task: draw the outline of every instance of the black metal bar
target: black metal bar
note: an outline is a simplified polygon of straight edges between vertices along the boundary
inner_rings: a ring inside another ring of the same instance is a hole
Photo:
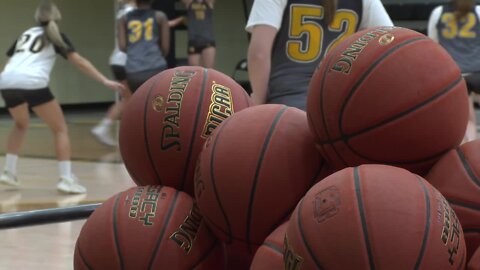
[[[5,229],[44,224],[65,222],[88,218],[92,214],[95,209],[101,205],[101,203],[94,204],[88,204],[77,206],[58,208],[54,208],[39,210],[0,214],[0,229]]]

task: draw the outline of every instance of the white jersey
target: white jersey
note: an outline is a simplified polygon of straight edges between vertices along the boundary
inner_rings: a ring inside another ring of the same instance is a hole
[[[110,57],[110,65],[115,65],[124,66],[126,65],[127,55],[119,49],[117,27],[115,27],[115,42],[114,49]],[[126,14],[136,8],[132,5],[126,4],[117,12],[116,17],[116,22],[122,17]]]
[[[284,11],[288,1],[286,0],[255,0],[247,23],[246,30],[250,33],[253,26],[262,24],[271,26],[279,30],[281,25]],[[393,26],[393,23],[391,19],[388,15],[381,1],[379,0],[362,0],[363,7],[362,12],[361,21],[359,25],[359,30],[376,26]]]
[[[11,48],[7,54],[10,58],[3,71],[0,75],[0,89],[40,89],[48,86],[51,72],[55,62],[57,52],[61,52],[49,41],[46,45],[43,38],[44,29],[39,26],[30,28],[22,34]],[[70,42],[62,35],[66,43],[70,46]]]

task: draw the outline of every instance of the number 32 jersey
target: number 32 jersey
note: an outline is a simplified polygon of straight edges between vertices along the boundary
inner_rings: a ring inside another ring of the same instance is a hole
[[[254,25],[270,25],[278,30],[272,49],[271,66],[269,85],[269,96],[295,94],[306,91],[310,79],[319,63],[326,53],[347,37],[359,30],[375,26],[393,26],[392,22],[380,0],[338,0],[336,13],[331,24],[327,25],[321,0],[255,0],[247,25],[246,30],[250,32]]]
[[[455,10],[451,4],[441,6],[437,6],[432,12],[429,19],[428,28],[428,36],[439,42],[450,54],[459,66],[463,74],[464,73],[480,72],[480,25],[479,21],[480,13],[480,6],[476,6],[464,17],[457,21],[455,17]]]
[[[57,53],[66,58],[68,53],[75,51],[72,44],[63,33],[62,38],[68,46],[68,50],[63,50],[44,39],[44,28],[39,26],[33,27],[27,30],[19,37],[8,51],[7,54],[10,58],[2,73],[0,75],[0,89],[40,89],[48,86],[50,78],[50,74],[54,65]]]

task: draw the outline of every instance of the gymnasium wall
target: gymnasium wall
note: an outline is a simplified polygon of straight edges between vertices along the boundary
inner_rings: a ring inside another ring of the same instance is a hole
[[[114,0],[84,0],[80,1],[68,0],[57,0],[53,1],[59,6],[63,16],[60,26],[61,30],[66,33],[73,43],[77,51],[91,61],[98,69],[109,77],[111,77],[108,61],[113,46],[114,36]],[[245,58],[248,43],[246,34],[244,30],[245,20],[242,7],[242,2],[238,0],[218,0],[216,4],[214,16],[215,30],[217,41],[217,57],[216,68],[230,75],[238,61]],[[76,104],[106,102],[115,100],[113,92],[75,69],[72,65],[59,56],[52,74],[50,86],[54,94],[61,104]],[[4,65],[7,58],[5,53],[17,37],[26,29],[34,25],[33,14],[40,0],[1,0],[0,9],[0,65]],[[176,31],[176,44],[177,58],[186,58],[186,31]],[[0,107],[4,106],[3,100],[0,99]]]

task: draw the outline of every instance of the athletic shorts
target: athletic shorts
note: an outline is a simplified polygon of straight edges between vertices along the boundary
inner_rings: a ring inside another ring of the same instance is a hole
[[[48,102],[54,99],[53,95],[48,87],[45,88],[32,90],[18,89],[4,89],[0,90],[2,96],[5,102],[7,108],[12,108],[22,104],[27,103],[30,107],[34,107]]]
[[[469,93],[473,92],[479,94],[480,94],[480,72],[474,72],[476,73],[471,73],[465,76],[464,78],[466,82],[467,88]]]
[[[188,54],[199,54],[205,49],[210,47],[214,47],[216,46],[215,41],[201,42],[192,40],[188,42]]]
[[[165,67],[157,69],[133,73],[127,73],[126,76],[128,85],[132,93],[133,93],[144,83],[149,79],[162,71],[166,69],[166,67]]]
[[[126,80],[126,75],[125,66],[117,65],[112,65],[110,66],[115,80],[117,81],[121,81]]]

